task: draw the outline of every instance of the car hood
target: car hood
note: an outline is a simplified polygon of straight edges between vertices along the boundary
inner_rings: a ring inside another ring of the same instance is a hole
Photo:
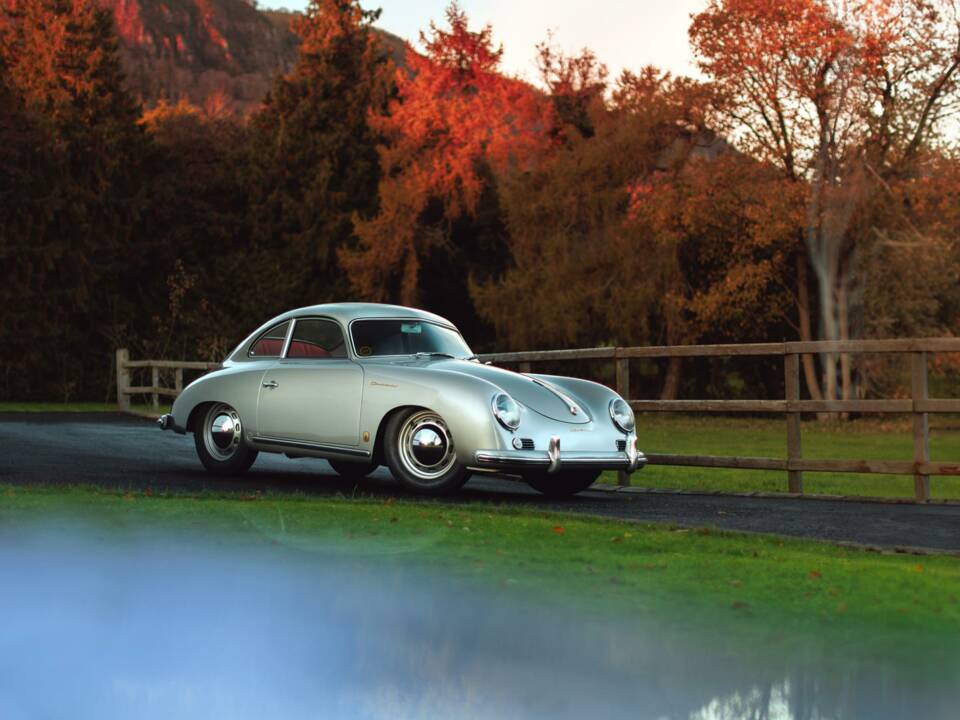
[[[427,368],[431,371],[463,375],[482,379],[499,387],[527,408],[539,414],[558,421],[573,424],[586,424],[592,419],[583,401],[574,394],[564,389],[553,386],[547,381],[535,382],[534,377],[493,366],[471,361],[448,359],[429,359],[431,360],[402,361],[397,364]],[[577,414],[571,413],[570,404],[561,396],[565,396],[577,406]],[[539,383],[544,382],[547,387]]]

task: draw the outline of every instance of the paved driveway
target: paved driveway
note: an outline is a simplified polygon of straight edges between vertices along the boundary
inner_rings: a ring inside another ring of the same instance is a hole
[[[249,492],[254,490],[295,491],[320,495],[361,493],[397,497],[407,495],[383,467],[360,485],[338,478],[323,460],[290,460],[281,456],[261,454],[249,474],[240,478],[214,478],[204,472],[195,455],[192,437],[160,432],[152,422],[120,414],[0,413],[0,482],[14,485],[84,483],[113,488],[195,489]],[[891,548],[906,547],[960,551],[960,505],[926,505],[711,496],[680,494],[638,494],[593,490],[563,501],[547,500],[518,481],[487,476],[474,478],[452,501],[504,503],[639,521],[653,521],[693,527],[705,526],[867,544]],[[656,466],[642,472],[657,473]]]

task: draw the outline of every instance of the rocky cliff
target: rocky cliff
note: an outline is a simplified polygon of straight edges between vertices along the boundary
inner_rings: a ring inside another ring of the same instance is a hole
[[[215,105],[231,111],[244,112],[256,107],[269,89],[274,75],[290,68],[296,60],[298,40],[289,27],[294,15],[288,12],[260,10],[245,0],[95,0],[113,13],[121,48],[121,54],[131,91],[149,106],[162,97],[174,101],[184,96],[196,105]],[[385,43],[395,57],[402,57],[403,41],[383,32]]]

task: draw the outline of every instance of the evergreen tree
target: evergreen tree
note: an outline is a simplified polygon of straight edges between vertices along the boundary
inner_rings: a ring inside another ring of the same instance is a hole
[[[255,276],[250,279],[261,303],[279,308],[340,298],[347,288],[336,267],[337,250],[353,243],[353,215],[367,216],[376,211],[379,168],[375,135],[367,121],[371,109],[380,109],[389,94],[392,67],[372,27],[380,12],[364,10],[356,0],[312,0],[305,14],[293,26],[301,39],[300,56],[291,73],[279,77],[254,122],[250,168],[250,222],[254,251],[258,257]]]
[[[23,360],[30,363],[39,384],[17,389],[22,394],[68,397],[109,391],[109,356],[136,310],[140,276],[140,247],[135,240],[136,221],[142,199],[138,190],[139,163],[144,151],[144,136],[137,124],[139,108],[125,91],[111,15],[88,0],[7,0],[0,21],[0,54],[12,92],[22,99],[24,111],[37,118],[56,169],[55,178],[30,197],[37,204],[36,223],[21,239],[16,274],[29,280],[17,305],[28,352]]]

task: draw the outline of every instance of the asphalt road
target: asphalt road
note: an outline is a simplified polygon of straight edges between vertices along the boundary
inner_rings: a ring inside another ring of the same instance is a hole
[[[407,495],[383,467],[359,485],[337,477],[323,460],[291,460],[282,456],[261,454],[249,474],[236,478],[216,478],[205,473],[195,454],[192,437],[161,431],[150,421],[118,414],[0,413],[0,483],[18,485],[83,483],[113,488],[142,488],[187,490],[303,492],[320,496],[338,493],[403,497]],[[681,526],[718,528],[796,536],[885,547],[960,551],[960,505],[929,505],[674,494],[639,494],[592,490],[563,501],[547,500],[519,481],[476,475],[460,493],[447,501],[503,503],[631,520],[665,522]],[[657,473],[657,467],[648,467],[643,473]]]

